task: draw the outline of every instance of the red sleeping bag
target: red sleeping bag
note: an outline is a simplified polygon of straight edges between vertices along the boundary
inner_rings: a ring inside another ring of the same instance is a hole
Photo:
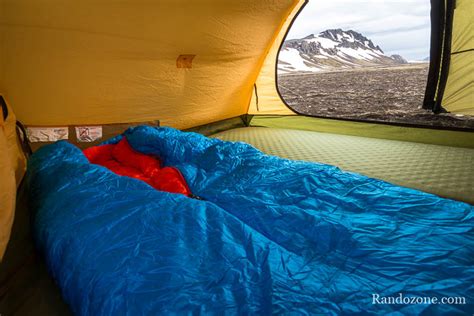
[[[159,160],[148,155],[137,152],[131,147],[125,137],[118,143],[91,147],[82,151],[91,163],[100,165],[109,169],[119,175],[135,178],[143,181],[158,190],[174,193],[179,193],[187,196],[191,196],[190,190],[184,178],[178,169],[171,167],[162,167]]]

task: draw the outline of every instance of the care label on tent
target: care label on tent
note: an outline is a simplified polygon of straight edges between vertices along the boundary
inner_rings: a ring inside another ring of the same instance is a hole
[[[69,135],[68,131],[68,127],[28,127],[27,132],[28,138],[30,142],[54,142],[60,140],[67,140]]]
[[[92,142],[94,141],[102,138],[102,126],[80,126],[75,128],[77,141],[80,142]]]

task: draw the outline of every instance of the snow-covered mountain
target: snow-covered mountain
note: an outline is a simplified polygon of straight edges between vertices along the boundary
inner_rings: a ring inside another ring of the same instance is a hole
[[[355,31],[351,30],[345,31],[341,29],[330,29],[316,35],[312,34],[301,39],[294,39],[285,41],[279,55],[278,65],[279,73],[302,72],[313,72],[346,68],[355,68],[367,66],[393,66],[408,63],[401,55],[394,55],[390,56],[386,55],[380,47],[375,45],[370,39]]]

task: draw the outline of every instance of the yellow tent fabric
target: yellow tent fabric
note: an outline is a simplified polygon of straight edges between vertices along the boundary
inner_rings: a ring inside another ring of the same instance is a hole
[[[256,87],[248,110],[248,114],[257,115],[293,115],[297,114],[284,104],[277,90],[277,85],[276,81],[277,77],[277,63],[278,55],[281,44],[285,37],[287,32],[291,26],[292,21],[296,18],[297,14],[303,9],[307,2],[308,1],[299,1],[292,12],[287,17],[266,58],[255,84]]]
[[[474,115],[474,1],[470,0],[456,0],[456,8],[454,12],[452,41],[451,46],[451,58],[448,78],[442,104],[447,111],[454,113]]]
[[[8,106],[8,117],[4,122],[3,115],[0,114],[0,202],[0,260],[2,258],[8,242],[13,221],[15,208],[16,192],[18,186],[25,171],[25,158],[22,152],[16,132],[16,119],[11,108]]]
[[[0,89],[7,95],[19,119],[27,125],[97,124],[159,120],[165,125],[186,128],[245,114],[252,95],[253,86],[266,54],[280,30],[283,21],[293,10],[298,0],[235,0],[231,1],[211,0],[196,1],[182,0],[151,1],[143,0],[114,1],[100,0],[71,1],[43,0],[1,0],[0,24],[2,41]],[[177,68],[177,58],[181,55],[195,55],[190,68]]]

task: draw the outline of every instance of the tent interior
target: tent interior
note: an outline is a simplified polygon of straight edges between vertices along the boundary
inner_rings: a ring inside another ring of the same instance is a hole
[[[139,125],[167,126],[224,140],[245,142],[268,154],[290,159],[323,163],[402,186],[435,194],[441,197],[474,204],[474,132],[464,130],[426,128],[308,117],[296,114],[281,99],[276,82],[278,52],[292,22],[308,1],[303,0],[221,1],[217,0],[107,1],[0,0],[0,91],[3,114],[0,119],[0,258],[0,315],[66,315],[70,313],[34,244],[31,220],[24,184],[29,145],[33,151],[56,140],[47,138],[30,144],[24,128],[50,131],[59,128],[67,132],[66,139],[82,148],[97,144],[124,131],[127,127]],[[432,1],[432,20],[440,27],[433,29],[430,71],[425,107],[438,112],[442,109],[455,114],[474,115],[474,2],[470,0]],[[93,142],[80,142],[75,127],[100,127],[102,136]],[[435,7],[442,2],[443,11]]]

